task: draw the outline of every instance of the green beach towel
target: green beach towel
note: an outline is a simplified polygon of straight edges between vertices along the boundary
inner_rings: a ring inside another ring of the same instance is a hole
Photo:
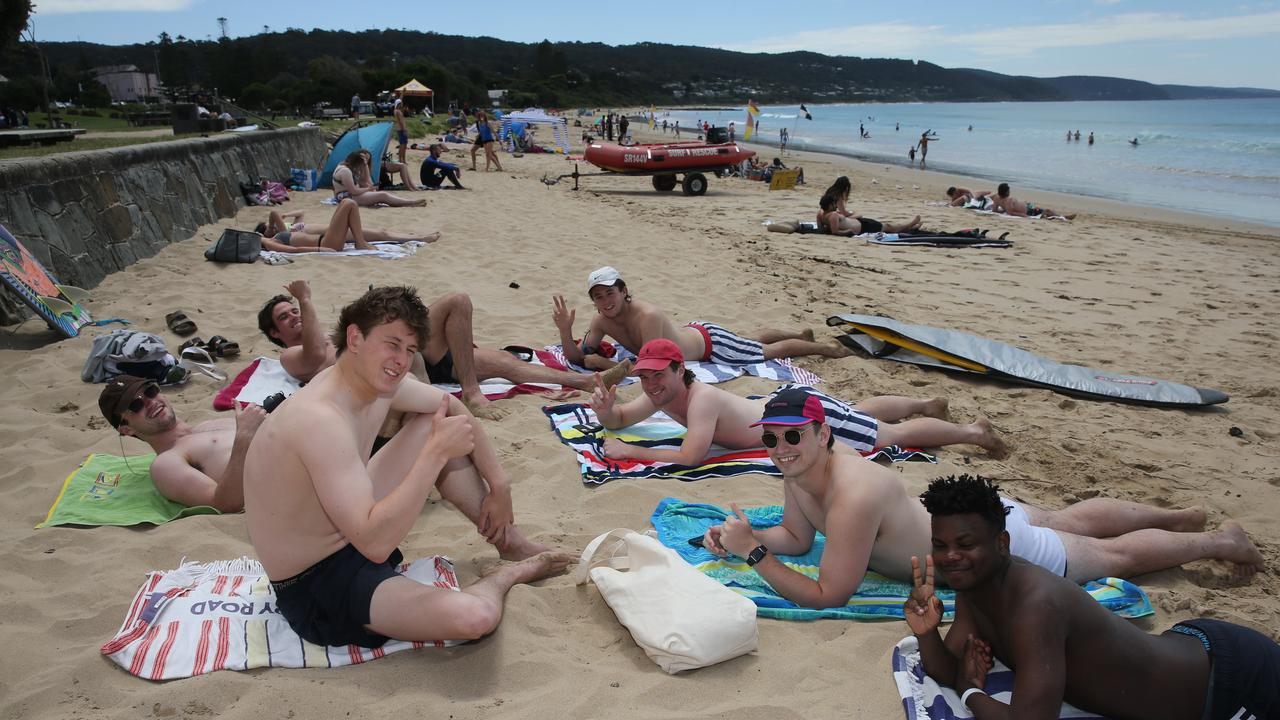
[[[149,468],[156,454],[125,457],[100,454],[92,454],[68,476],[46,517],[36,528],[72,524],[88,526],[130,526],[144,523],[161,524],[185,516],[218,513],[215,508],[207,506],[188,507],[170,500],[161,495],[151,479]]]

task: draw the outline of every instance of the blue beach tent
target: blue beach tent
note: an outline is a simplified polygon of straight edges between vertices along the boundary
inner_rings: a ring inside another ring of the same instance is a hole
[[[379,177],[380,167],[393,127],[393,123],[377,123],[347,131],[339,138],[329,155],[319,178],[318,187],[331,187],[333,174],[336,166],[350,154],[362,148],[368,150],[372,157],[371,176],[375,181]]]

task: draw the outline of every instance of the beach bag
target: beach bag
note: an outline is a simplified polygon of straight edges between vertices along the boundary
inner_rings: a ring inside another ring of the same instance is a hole
[[[279,204],[289,200],[288,190],[283,183],[277,181],[263,180],[261,186],[262,192],[272,204]]]
[[[314,169],[309,169],[291,168],[290,172],[291,182],[292,186],[296,189],[309,192],[317,190],[318,182],[318,171]]]
[[[755,604],[698,571],[673,551],[652,537],[624,529],[616,529],[598,536],[588,544],[575,571],[575,585],[594,582],[603,597],[646,654],[665,671],[671,674],[715,664],[754,651],[759,643]]]
[[[225,229],[219,239],[205,250],[204,255],[207,260],[226,263],[253,263],[259,258],[262,247],[262,236],[255,232],[242,231],[231,229]]]

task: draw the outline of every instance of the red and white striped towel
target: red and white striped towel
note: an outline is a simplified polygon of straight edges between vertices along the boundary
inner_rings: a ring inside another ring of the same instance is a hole
[[[374,650],[353,645],[323,647],[302,640],[279,613],[273,589],[258,561],[245,557],[237,560],[207,563],[183,562],[177,570],[151,572],[137,593],[116,636],[100,648],[103,654],[133,675],[154,681],[184,678],[220,670],[245,670],[262,667],[338,667],[362,663],[403,649],[456,645],[455,641],[427,643],[392,640]],[[401,573],[417,582],[457,591],[459,586],[450,559],[432,555],[401,566]]]

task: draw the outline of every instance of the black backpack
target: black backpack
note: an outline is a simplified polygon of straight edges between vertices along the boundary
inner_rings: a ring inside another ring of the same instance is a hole
[[[207,260],[226,263],[252,263],[258,260],[262,247],[262,236],[255,232],[242,231],[226,228],[220,238],[203,252]]]

